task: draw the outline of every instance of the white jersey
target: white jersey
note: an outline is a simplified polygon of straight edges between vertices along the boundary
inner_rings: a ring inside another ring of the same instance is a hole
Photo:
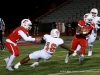
[[[93,29],[91,34],[96,35],[97,35],[97,31],[99,27],[98,25],[100,20],[100,17],[97,16],[93,18],[93,22],[95,23],[95,28]]]
[[[59,38],[54,38],[50,36],[52,35],[45,34],[43,38],[46,42],[45,46],[44,46],[43,50],[47,50],[45,51],[51,54],[53,54],[58,46],[64,43],[63,39]]]

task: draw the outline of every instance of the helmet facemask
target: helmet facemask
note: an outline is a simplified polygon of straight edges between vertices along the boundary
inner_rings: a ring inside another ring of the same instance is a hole
[[[31,30],[32,26],[33,25],[28,25],[27,28],[27,30]]]
[[[88,13],[84,15],[84,20],[87,24],[91,24],[93,22],[93,18],[92,14],[91,14]]]
[[[98,15],[94,12],[91,12],[92,16],[95,17]]]
[[[93,19],[86,19],[86,23],[90,25],[92,23]]]

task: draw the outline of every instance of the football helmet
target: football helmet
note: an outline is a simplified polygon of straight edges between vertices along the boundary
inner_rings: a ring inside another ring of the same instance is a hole
[[[23,19],[21,22],[21,26],[22,26],[28,30],[31,30],[32,26],[32,22],[28,19]]]
[[[54,38],[59,38],[60,37],[60,33],[58,29],[52,29],[50,33],[50,35]]]
[[[84,20],[85,21],[87,17],[90,13],[87,13],[83,16]]]
[[[84,20],[87,24],[91,24],[93,22],[93,18],[92,14],[86,13],[84,16]]]
[[[98,14],[98,10],[96,8],[92,8],[94,9],[91,9],[90,13],[91,13],[93,17],[96,17]]]

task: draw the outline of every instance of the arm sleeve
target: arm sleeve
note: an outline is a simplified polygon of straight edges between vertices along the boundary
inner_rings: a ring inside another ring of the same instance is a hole
[[[33,41],[34,43],[35,39],[35,38],[30,37],[32,36],[28,36],[21,30],[18,31],[18,32],[21,37],[26,41]]]
[[[43,38],[45,41],[48,36],[48,34],[45,34],[43,37]]]
[[[85,24],[86,23],[82,20],[79,20],[78,22],[78,26],[82,28]]]
[[[59,45],[64,44],[64,40],[60,38],[59,41]]]

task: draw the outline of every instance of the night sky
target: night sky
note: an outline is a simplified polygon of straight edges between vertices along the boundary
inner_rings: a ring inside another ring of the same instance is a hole
[[[55,1],[53,0],[45,0],[47,1],[43,0],[19,0],[21,1],[17,0],[2,0],[2,2],[0,2],[0,8],[1,6],[0,11],[0,17],[2,17],[3,18],[5,23],[8,24],[19,22],[23,19],[26,18],[28,18],[29,15],[30,17],[33,13],[37,13],[35,12],[42,8],[46,6],[47,4],[48,6],[48,3]]]

